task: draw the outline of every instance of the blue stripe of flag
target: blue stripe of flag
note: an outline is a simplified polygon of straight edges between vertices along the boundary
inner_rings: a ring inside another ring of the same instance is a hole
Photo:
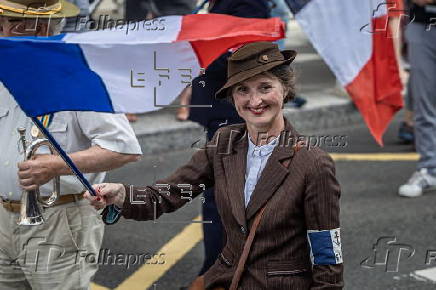
[[[285,0],[286,3],[294,15],[298,13],[307,3],[311,1],[312,0]]]
[[[0,79],[14,97],[22,109],[30,118],[59,111],[86,111],[113,112],[113,107],[107,90],[100,76],[91,71],[83,55],[81,48],[77,45],[60,42],[58,37],[50,41],[38,42],[30,40],[13,41],[6,39],[0,39],[0,54],[2,58],[2,64],[0,68]]]

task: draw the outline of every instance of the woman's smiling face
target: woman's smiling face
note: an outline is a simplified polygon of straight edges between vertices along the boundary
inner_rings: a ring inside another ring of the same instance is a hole
[[[237,84],[232,89],[232,96],[234,104],[239,115],[246,121],[247,125],[255,128],[264,129],[273,128],[277,121],[283,119],[282,106],[283,108],[284,97],[287,93],[279,79],[260,74]]]

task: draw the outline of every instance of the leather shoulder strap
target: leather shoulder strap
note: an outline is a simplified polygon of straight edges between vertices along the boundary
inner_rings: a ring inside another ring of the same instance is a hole
[[[266,206],[266,203],[259,211],[256,215],[253,223],[250,229],[249,235],[244,245],[243,251],[238,263],[235,273],[232,279],[231,285],[229,289],[230,290],[236,290],[238,286],[240,280],[245,267],[246,262],[254,239],[257,228],[260,223],[263,214]]]

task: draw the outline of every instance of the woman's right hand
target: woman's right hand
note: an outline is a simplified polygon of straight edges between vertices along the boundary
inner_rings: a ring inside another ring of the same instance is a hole
[[[104,183],[100,184],[96,184],[92,186],[97,194],[97,196],[92,196],[87,190],[84,194],[84,198],[88,199],[91,205],[98,210],[106,207],[106,206],[114,204],[120,208],[122,208],[124,203],[125,195],[126,195],[125,188],[123,184],[108,183]]]

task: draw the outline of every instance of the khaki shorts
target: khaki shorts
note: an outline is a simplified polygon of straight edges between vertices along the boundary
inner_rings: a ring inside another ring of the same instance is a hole
[[[83,257],[83,253],[93,253],[98,254],[103,239],[104,225],[98,212],[91,206],[87,200],[81,200],[45,209],[43,215],[45,223],[38,226],[17,226],[19,214],[10,212],[0,206],[0,289],[88,289],[91,280],[98,268],[97,263],[87,263]]]

